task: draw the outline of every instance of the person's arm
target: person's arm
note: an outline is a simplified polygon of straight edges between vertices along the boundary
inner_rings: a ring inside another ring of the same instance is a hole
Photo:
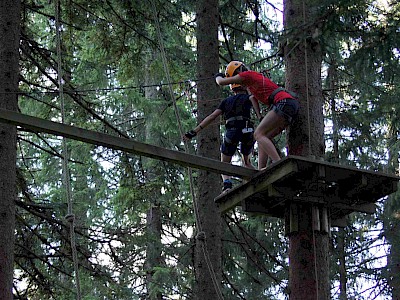
[[[222,114],[222,110],[220,109],[216,109],[214,112],[209,115],[204,119],[193,129],[187,132],[182,138],[187,141],[188,140],[190,140],[197,135],[198,132],[206,127],[219,116]]]
[[[242,84],[244,80],[241,76],[237,75],[236,75],[232,77],[226,77],[218,76],[217,75],[215,79],[217,84],[221,86],[222,85],[228,85],[233,83]]]
[[[194,130],[197,134],[200,130],[205,128],[219,116],[222,114],[222,110],[218,108],[216,110],[200,122],[194,129]]]
[[[260,120],[262,117],[260,110],[259,102],[258,101],[254,96],[255,95],[251,95],[249,98],[252,104],[256,114],[257,118]]]

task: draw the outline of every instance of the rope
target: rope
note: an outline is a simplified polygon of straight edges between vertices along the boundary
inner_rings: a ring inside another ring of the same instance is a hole
[[[214,77],[202,77],[204,78],[190,79],[186,80],[167,83],[160,83],[148,85],[131,86],[121,87],[98,88],[78,89],[70,89],[64,88],[64,91],[71,94],[83,94],[94,93],[105,92],[129,90],[133,90],[137,89],[141,90],[148,87],[159,87],[171,85],[179,85],[187,83],[198,82],[210,79]],[[50,95],[59,93],[59,90],[55,90],[47,89],[47,91],[23,91],[1,92],[0,95],[15,94],[19,95],[42,94],[48,94]]]
[[[219,299],[223,299],[223,295],[216,277],[206,246],[206,238],[205,233],[202,229],[201,223],[199,217],[199,211],[198,204],[195,197],[192,170],[191,168],[188,168],[189,182],[191,196],[193,200],[194,209],[196,221],[196,226],[199,230],[197,236],[198,240],[202,242],[201,245],[202,251],[213,282],[214,287],[217,293]],[[154,0],[152,0],[153,11],[157,34],[159,39],[159,43],[162,60],[165,74],[167,78],[167,82],[171,82],[170,72],[167,64],[167,60],[162,36],[157,14],[157,9]],[[168,84],[170,96],[173,101],[174,112],[177,120],[180,133],[182,137],[184,133],[180,116],[176,101],[172,87],[172,84]],[[185,152],[189,151],[187,143],[184,143],[185,147]]]
[[[168,91],[172,100],[175,116],[177,120],[180,134],[182,136],[184,133],[180,116],[176,101],[172,87],[170,74],[167,62],[165,50],[160,27],[158,20],[156,7],[154,1],[152,1],[154,16],[156,27],[157,32],[159,39],[160,50],[161,54],[164,71],[167,78],[168,85]],[[189,174],[190,191],[193,198],[194,198],[193,181],[192,171],[191,168],[188,168]],[[188,147],[185,142],[185,152],[188,152]],[[197,218],[196,222],[200,223]],[[196,207],[195,213],[197,211],[197,205]],[[196,214],[196,219],[197,217],[197,213]]]
[[[73,263],[75,276],[76,294],[76,299],[81,300],[81,292],[79,276],[79,267],[75,239],[75,215],[73,214],[72,199],[72,195],[70,183],[70,175],[68,165],[68,153],[67,140],[64,136],[62,139],[63,156],[62,163],[63,175],[64,173],[63,179],[66,193],[66,197],[68,202],[68,212],[64,219],[69,223],[70,229],[70,243],[72,254]],[[61,55],[61,41],[60,10],[60,1],[56,0],[55,16],[57,53],[57,71],[59,90],[59,96],[61,104],[61,111],[62,123],[65,124],[65,106],[63,86],[62,60]]]

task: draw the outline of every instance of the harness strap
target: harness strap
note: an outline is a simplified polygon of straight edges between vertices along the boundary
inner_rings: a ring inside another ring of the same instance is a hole
[[[291,91],[284,89],[286,88],[279,87],[278,88],[274,90],[268,98],[268,101],[271,103],[273,103],[275,97],[279,92],[284,91],[288,93],[293,97],[296,99],[298,99],[298,95],[295,93]]]
[[[251,119],[241,116],[234,116],[236,117],[232,117],[226,120],[226,124],[232,121],[243,121],[241,120],[247,121]]]

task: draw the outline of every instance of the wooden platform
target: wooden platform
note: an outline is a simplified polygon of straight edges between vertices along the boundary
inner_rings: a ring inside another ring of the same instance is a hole
[[[374,172],[302,157],[294,156],[288,156],[256,175],[249,181],[234,188],[227,193],[218,196],[215,200],[219,207],[221,213],[225,213],[236,206],[241,205],[244,212],[255,213],[261,213],[276,217],[283,218],[288,203],[294,201],[312,203],[328,208],[331,220],[340,219],[354,211],[370,213],[375,212],[375,204],[379,199],[396,191],[400,178],[396,176],[379,172]]]

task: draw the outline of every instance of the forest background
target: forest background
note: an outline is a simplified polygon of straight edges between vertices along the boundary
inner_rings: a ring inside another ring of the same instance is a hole
[[[195,194],[200,176],[194,170],[192,183],[186,168],[54,136],[20,130],[17,139],[17,162],[18,196],[16,207],[14,278],[14,295],[16,299],[90,299],[194,299],[196,279],[195,246],[197,242]],[[18,106],[21,112],[46,119],[129,138],[183,152],[180,123],[185,131],[193,128],[199,118],[199,105],[214,108],[230,93],[228,88],[208,99],[198,99],[196,91],[198,84],[206,80],[213,84],[212,73],[202,77],[197,67],[196,12],[200,10],[193,1],[84,1],[78,0],[22,1]],[[323,48],[322,80],[323,84],[326,160],[365,169],[398,174],[399,160],[399,35],[400,5],[395,1],[321,1],[310,4],[319,17],[308,22],[319,25],[315,37]],[[400,299],[400,242],[399,238],[400,202],[398,193],[378,201],[376,214],[352,214],[346,227],[331,229],[331,299]],[[265,216],[248,216],[238,209],[221,217],[222,235],[221,290],[224,299],[283,299],[289,296],[288,279],[287,239],[284,234],[283,221]],[[234,59],[245,61],[255,71],[270,70],[273,80],[284,86],[285,80],[285,56],[279,47],[292,37],[293,32],[282,30],[282,5],[268,2],[227,0],[218,2],[219,65],[215,65],[215,73],[222,71],[227,62]],[[71,207],[75,220],[75,236],[71,235],[69,220]],[[285,154],[285,134],[275,140]],[[195,140],[188,148],[194,154],[198,146]],[[219,132],[220,122],[211,125]],[[63,158],[68,153],[68,165]]]

